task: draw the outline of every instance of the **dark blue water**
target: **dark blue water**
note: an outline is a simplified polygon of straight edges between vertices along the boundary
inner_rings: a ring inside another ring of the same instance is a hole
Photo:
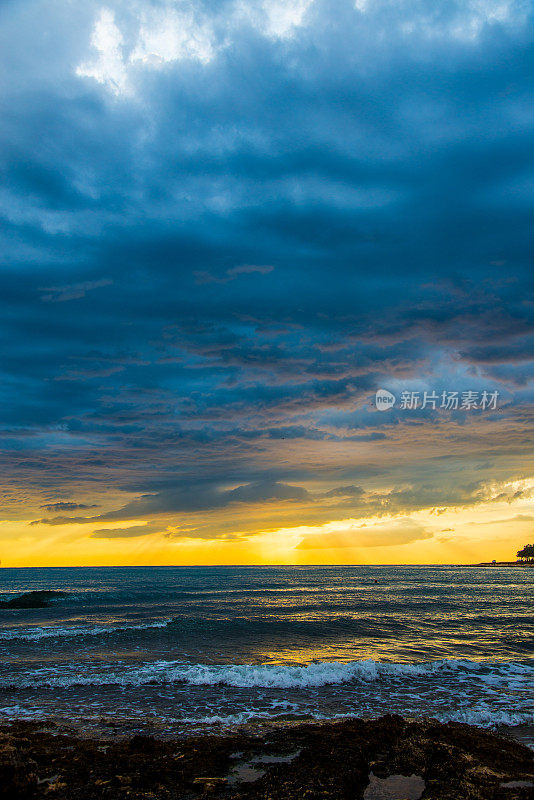
[[[114,723],[126,729],[186,730],[276,719],[327,718],[345,715],[372,716],[388,712],[456,719],[485,725],[534,723],[534,632],[532,594],[534,570],[525,568],[421,567],[268,567],[0,569],[0,599],[35,589],[57,589],[69,593],[48,609],[0,611],[0,712],[1,716],[50,717],[96,726]]]

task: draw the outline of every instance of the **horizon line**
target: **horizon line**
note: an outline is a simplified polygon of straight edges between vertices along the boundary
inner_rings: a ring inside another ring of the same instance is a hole
[[[267,568],[275,568],[296,567],[300,568],[319,567],[340,567],[349,568],[360,567],[364,568],[411,567],[436,567],[455,566],[459,567],[480,566],[492,566],[521,564],[527,566],[528,562],[515,561],[511,561],[461,562],[429,562],[407,563],[375,564],[337,564],[327,563],[305,564],[294,563],[288,564],[271,563],[261,564],[248,564],[244,563],[226,564],[112,564],[100,565],[96,564],[74,565],[10,566],[0,564],[0,570],[7,569],[115,569],[126,568],[130,569],[163,568],[185,569],[196,568]]]

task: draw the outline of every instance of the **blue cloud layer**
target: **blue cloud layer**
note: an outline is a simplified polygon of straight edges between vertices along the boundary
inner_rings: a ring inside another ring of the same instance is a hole
[[[22,485],[31,486],[37,506],[102,495],[109,489],[145,494],[153,480],[170,483],[177,498],[197,487],[191,506],[216,508],[223,491],[240,491],[251,504],[285,499],[259,490],[317,479],[329,487],[390,470],[383,446],[393,436],[409,442],[416,423],[429,438],[449,436],[464,454],[464,469],[488,457],[479,421],[470,429],[467,415],[376,413],[370,400],[378,388],[498,389],[504,407],[491,418],[490,472],[499,477],[517,473],[507,459],[525,450],[532,369],[532,194],[534,117],[532,113],[533,8],[525,2],[287,2],[261,3],[6,3],[2,10],[3,57],[9,78],[3,85],[1,214],[3,223],[0,292],[3,356],[0,364],[6,495],[17,509]],[[376,459],[325,459],[324,442],[376,446]],[[414,480],[431,447],[414,447],[408,468]]]

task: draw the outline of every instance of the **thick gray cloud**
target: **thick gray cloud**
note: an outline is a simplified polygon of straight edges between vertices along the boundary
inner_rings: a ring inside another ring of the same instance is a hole
[[[89,504],[66,501],[57,501],[59,502],[45,504],[40,507],[49,512],[54,512],[78,510],[86,510],[92,508],[96,508],[97,504]]]
[[[93,522],[101,520],[125,520],[172,513],[192,513],[225,508],[232,504],[252,504],[278,501],[300,501],[312,499],[306,489],[274,481],[263,481],[255,483],[242,485],[230,490],[218,490],[212,485],[197,486],[185,485],[172,487],[153,494],[146,494],[117,510],[91,517],[69,517],[61,516],[36,520],[32,524],[62,525],[71,522]]]
[[[91,534],[91,538],[102,539],[127,538],[135,538],[144,536],[155,533],[163,533],[164,529],[161,525],[153,524],[147,524],[143,525],[134,525],[126,528],[102,529],[97,529]]]
[[[424,479],[389,489],[365,489],[352,485],[335,487],[326,492],[310,492],[301,487],[274,482],[247,484],[231,489],[219,490],[212,486],[185,485],[169,487],[135,500],[118,509],[97,515],[81,517],[55,516],[32,521],[31,526],[61,526],[74,523],[92,525],[143,519],[146,523],[114,528],[97,528],[91,536],[104,539],[141,537],[151,534],[163,534],[172,540],[191,539],[230,538],[262,530],[273,530],[285,527],[320,524],[336,519],[349,519],[383,518],[372,531],[364,530],[358,546],[384,546],[390,544],[404,544],[432,536],[425,527],[405,516],[421,510],[429,511],[438,517],[447,510],[475,508],[481,504],[506,503],[531,499],[534,489],[518,487],[512,482],[483,479],[465,480],[467,469],[463,473],[463,482],[447,473],[451,470],[445,465],[431,473],[427,467]],[[331,532],[327,534],[314,534],[301,543],[300,549],[353,546],[351,537]],[[220,516],[225,509],[230,515]],[[324,544],[331,541],[341,544]]]

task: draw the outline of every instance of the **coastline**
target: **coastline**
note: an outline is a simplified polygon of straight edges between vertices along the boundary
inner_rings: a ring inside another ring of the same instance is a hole
[[[483,562],[475,564],[470,564],[465,566],[484,567],[488,566],[491,567],[500,567],[504,566],[521,567],[534,567],[534,561],[525,562],[517,561],[506,561],[496,562]]]
[[[521,743],[463,723],[440,723],[434,720],[408,720],[394,714],[371,720],[355,719],[315,723],[281,724],[264,729],[248,728],[203,735],[158,738],[146,735],[99,737],[82,737],[73,729],[47,722],[14,721],[0,726],[0,796],[16,798],[57,798],[61,800],[93,800],[97,798],[128,798],[134,800],[174,800],[199,797],[244,798],[251,800],[300,800],[304,798],[362,798],[370,800],[386,797],[423,797],[438,800],[525,800],[534,796],[534,753]],[[387,794],[395,785],[401,794]]]

